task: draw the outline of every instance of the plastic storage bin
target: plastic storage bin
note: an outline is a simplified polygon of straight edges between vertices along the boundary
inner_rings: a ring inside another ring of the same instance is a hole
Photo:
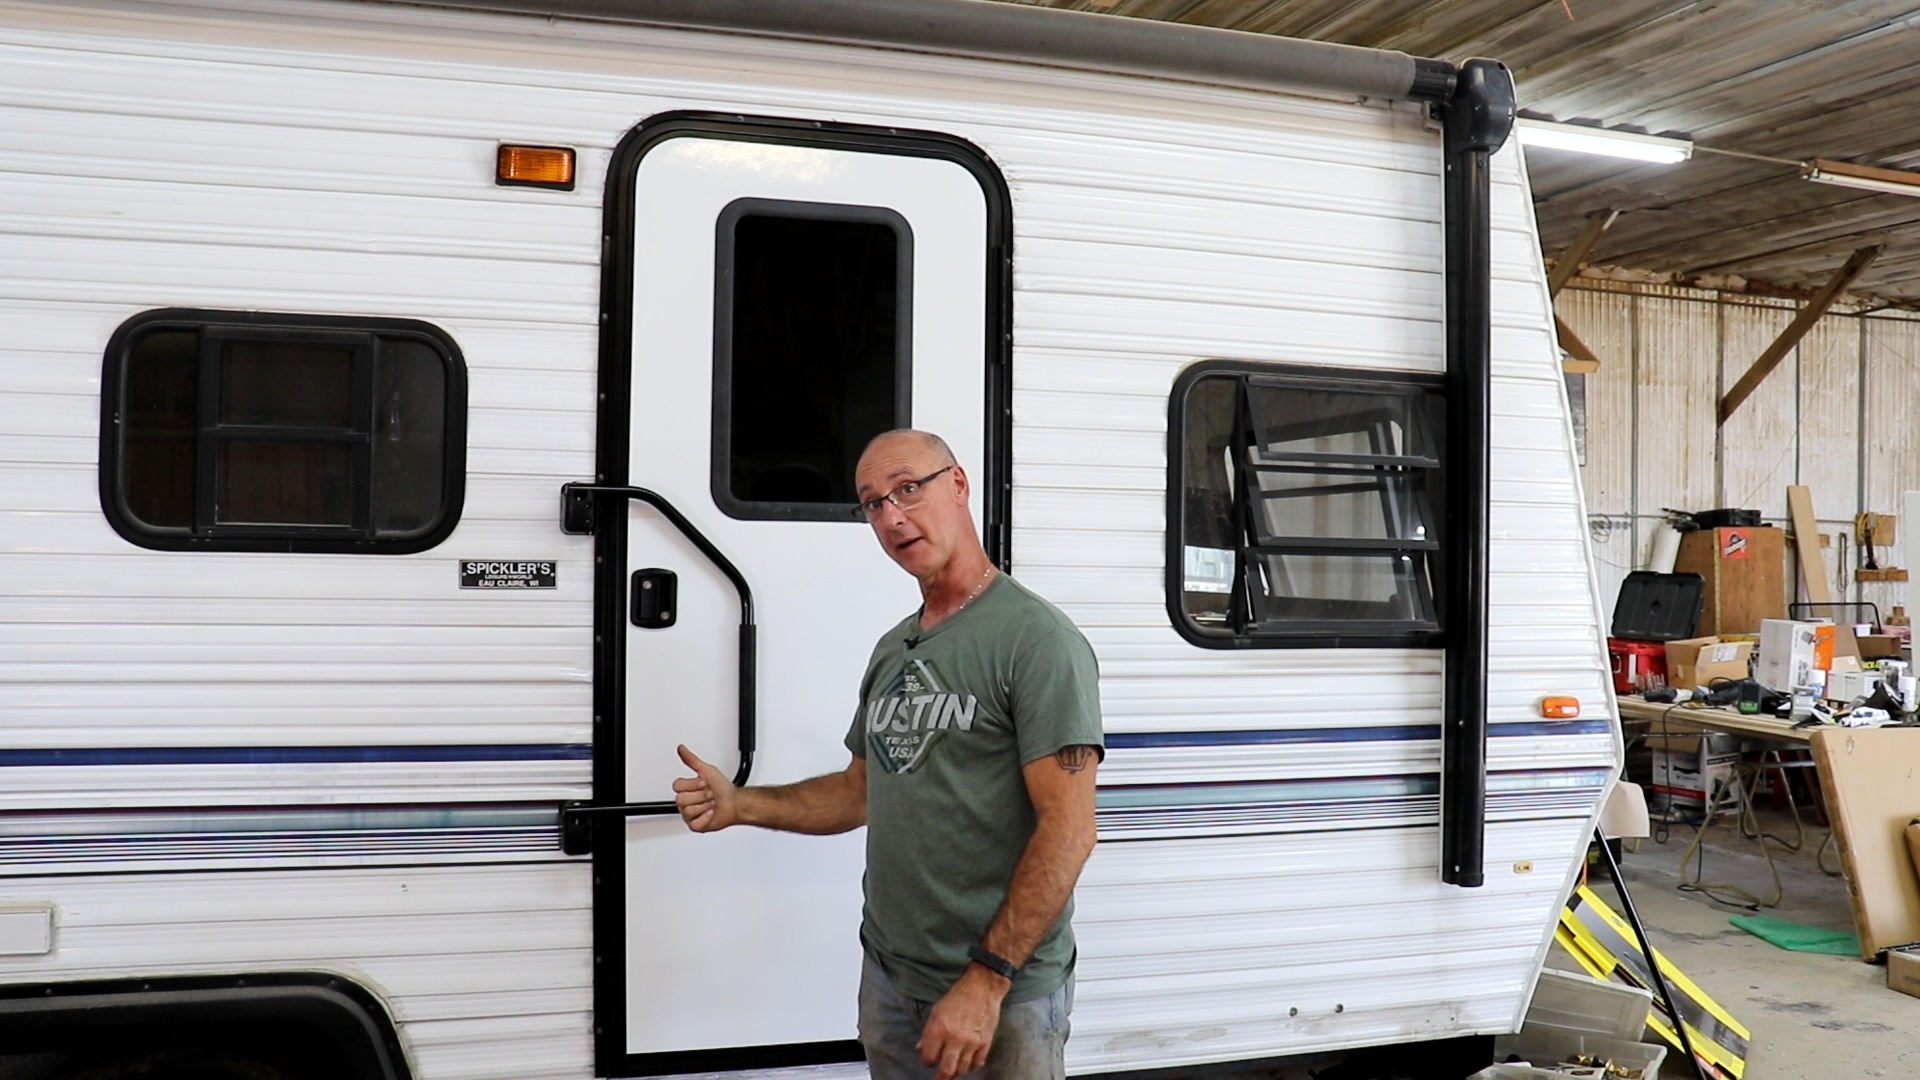
[[[1554,1069],[1555,1065],[1576,1055],[1588,1055],[1638,1073],[1642,1080],[1657,1080],[1659,1069],[1666,1055],[1665,1046],[1565,1031],[1529,1024],[1517,1035],[1497,1037],[1495,1041],[1495,1058],[1501,1059],[1516,1055],[1548,1076],[1563,1077],[1567,1073]]]
[[[1550,969],[1542,969],[1524,1023],[1627,1041],[1638,1041],[1642,1038],[1652,1006],[1652,993],[1647,989],[1599,980],[1583,974]]]
[[[1641,1042],[1652,1003],[1651,991],[1596,979],[1583,974],[1543,969],[1520,1033],[1495,1038],[1495,1059],[1518,1057],[1530,1064],[1498,1064],[1475,1075],[1474,1080],[1562,1080],[1575,1073],[1553,1068],[1573,1055],[1588,1054],[1641,1073],[1643,1080],[1656,1080],[1667,1051],[1663,1046]]]

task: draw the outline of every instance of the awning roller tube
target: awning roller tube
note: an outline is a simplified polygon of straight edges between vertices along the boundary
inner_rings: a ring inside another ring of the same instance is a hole
[[[1405,53],[1160,21],[979,0],[409,0],[413,5],[776,37],[1035,63],[1048,66],[1137,75],[1263,90],[1290,90],[1402,100],[1446,101],[1453,95],[1455,68],[1450,62],[1412,57]]]

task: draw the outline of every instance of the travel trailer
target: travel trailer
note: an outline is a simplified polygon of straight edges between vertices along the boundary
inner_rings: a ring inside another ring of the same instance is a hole
[[[852,509],[851,465],[870,434],[906,425],[942,432],[977,478],[975,511],[995,561],[1072,616],[1097,650],[1109,753],[1100,770],[1100,844],[1078,888],[1079,977],[1068,1065],[1078,1075],[1297,1059],[1392,1045],[1437,1062],[1518,1027],[1620,753],[1560,362],[1503,67],[972,0],[414,0],[0,0],[0,962],[0,1044],[6,1076],[521,1080],[705,1073],[862,1075],[853,1036],[862,840],[687,831],[669,811],[680,742],[759,783],[838,770],[871,641],[918,602]],[[1579,716],[1543,715],[1554,696],[1578,698]]]

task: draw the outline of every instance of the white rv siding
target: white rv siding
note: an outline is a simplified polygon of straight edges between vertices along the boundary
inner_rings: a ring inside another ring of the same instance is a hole
[[[1438,884],[1437,737],[1372,737],[1439,725],[1441,657],[1433,651],[1200,651],[1168,626],[1163,569],[1167,393],[1183,366],[1215,357],[1424,372],[1443,369],[1439,141],[1416,111],[874,52],[361,5],[280,3],[0,5],[0,321],[14,330],[0,344],[0,751],[8,807],[36,810],[0,835],[0,900],[53,900],[63,912],[55,953],[8,964],[15,980],[316,966],[361,977],[395,1009],[423,1080],[589,1075],[587,867],[553,852],[552,806],[588,794],[592,548],[556,527],[558,485],[592,476],[602,191],[612,144],[648,115],[692,108],[941,130],[978,144],[1008,177],[1015,233],[1014,573],[1078,620],[1099,653],[1112,752],[1102,771],[1104,837],[1080,891],[1081,977],[1070,1062],[1077,1071],[1173,1064],[1513,1028],[1617,752],[1573,457],[1524,178],[1513,150],[1496,158],[1491,792],[1485,889]],[[95,476],[102,346],[132,314],[171,306],[421,318],[459,342],[471,378],[467,509],[449,541],[414,556],[164,554],[131,546],[100,515]],[[571,194],[493,187],[489,171],[500,140],[575,145],[582,175]],[[558,559],[559,590],[545,595],[461,594],[454,562],[473,557]],[[359,760],[331,749],[518,747],[500,760]],[[173,907],[146,915],[126,869],[180,870]],[[1533,708],[1545,693],[1578,694],[1593,724],[1548,733]],[[148,814],[78,850],[76,810],[105,807]],[[234,747],[289,751],[249,765],[208,759]],[[398,804],[412,817],[360,820],[352,808]],[[296,815],[332,811],[324,842]],[[151,750],[131,764],[85,751]]]

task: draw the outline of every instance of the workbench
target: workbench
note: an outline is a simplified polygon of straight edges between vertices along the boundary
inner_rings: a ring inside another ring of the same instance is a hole
[[[1642,721],[1667,733],[1684,733],[1699,731],[1732,734],[1806,746],[1815,727],[1797,727],[1786,719],[1768,714],[1746,714],[1729,707],[1696,705],[1692,703],[1651,703],[1636,695],[1618,697],[1619,712],[1624,728],[1628,720]]]
[[[1801,727],[1775,715],[1742,713],[1733,708],[1686,703],[1651,703],[1636,695],[1624,695],[1616,699],[1623,730],[1644,725],[1643,734],[1731,734],[1772,744],[1743,754],[1735,769],[1735,782],[1726,790],[1715,792],[1704,811],[1703,822],[1680,863],[1684,889],[1712,894],[1719,892],[1729,893],[1750,905],[1777,907],[1783,892],[1779,870],[1773,859],[1770,842],[1790,851],[1798,851],[1806,838],[1799,807],[1789,788],[1785,796],[1795,824],[1792,840],[1762,830],[1752,807],[1754,792],[1762,775],[1769,770],[1812,769],[1822,792],[1827,782],[1814,760],[1789,759],[1784,755],[1807,749],[1813,732],[1823,725]],[[1771,897],[1765,900],[1735,885],[1701,881],[1698,866],[1692,880],[1685,880],[1687,864],[1699,856],[1706,825],[1720,809],[1737,809],[1740,833],[1756,844],[1774,881]],[[1826,854],[1834,839],[1829,827],[1816,854],[1816,865],[1829,876],[1839,876],[1840,868],[1826,866]]]

